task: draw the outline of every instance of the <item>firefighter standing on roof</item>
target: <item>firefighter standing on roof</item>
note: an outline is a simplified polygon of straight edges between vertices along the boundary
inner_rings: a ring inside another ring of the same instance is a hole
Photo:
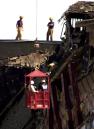
[[[23,20],[22,22],[23,17],[22,16],[18,17],[20,18],[17,22],[16,24],[17,32],[16,40],[21,40],[22,39],[22,35],[23,25]]]
[[[52,19],[53,18],[49,18],[50,22],[47,24],[48,28],[47,35],[47,41],[49,41],[49,37],[51,42],[53,39],[53,33],[54,23]]]

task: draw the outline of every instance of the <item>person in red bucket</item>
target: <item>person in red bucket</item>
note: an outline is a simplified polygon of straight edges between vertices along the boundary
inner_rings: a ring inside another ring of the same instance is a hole
[[[43,79],[42,82],[42,86],[43,90],[47,90],[48,86],[45,79]]]
[[[34,82],[35,81],[31,80],[30,85],[32,91],[34,92],[38,92],[36,89],[36,85],[35,87]]]

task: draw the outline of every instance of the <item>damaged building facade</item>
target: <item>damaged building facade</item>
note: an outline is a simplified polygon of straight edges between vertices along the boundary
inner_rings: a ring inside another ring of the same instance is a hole
[[[63,36],[66,40],[67,45],[71,46],[72,47],[78,47],[88,44],[90,46],[94,46],[94,35],[93,37],[94,33],[93,31],[94,29],[94,2],[90,2],[80,1],[70,6],[68,10],[65,12],[64,13],[60,19],[59,20],[64,22],[63,29],[62,27],[61,39]]]
[[[83,128],[83,129],[87,128],[91,129],[90,124],[88,125],[88,124],[90,121],[86,123],[84,121],[85,121],[88,115],[92,114],[92,113],[94,110],[94,92],[93,94],[94,89],[93,85],[94,85],[92,80],[91,82],[91,76],[94,77],[94,74],[90,75],[89,72],[94,64],[94,2],[84,1],[78,1],[78,2],[70,6],[67,11],[64,12],[64,13],[59,20],[59,22],[62,22],[63,24],[61,35],[61,39],[65,42],[63,42],[66,49],[67,50],[71,51],[71,52],[80,48],[83,48],[81,55],[82,61],[82,70],[81,72],[83,73],[87,76],[86,78],[81,80],[82,81],[78,81],[78,86],[80,97],[80,108],[82,113],[82,117],[81,114],[78,115],[80,119],[80,123],[78,122],[77,124],[77,116],[75,116],[75,111],[79,109],[74,109],[75,107],[75,100],[70,100],[73,101],[73,107],[71,108],[73,119],[72,118],[74,125],[73,123],[74,128]],[[64,116],[64,120],[67,121],[68,117],[67,118],[65,114]],[[73,128],[71,125],[72,121],[71,122],[68,128]],[[67,110],[70,110],[68,108],[67,106]],[[88,127],[85,125],[86,124],[89,126]],[[79,126],[77,125],[83,125],[81,126],[77,127]],[[66,112],[66,110],[62,112]],[[80,72],[80,77],[81,75],[81,73]],[[79,60],[78,58],[77,60]],[[66,123],[65,125],[67,125]],[[64,126],[64,123],[63,124]]]

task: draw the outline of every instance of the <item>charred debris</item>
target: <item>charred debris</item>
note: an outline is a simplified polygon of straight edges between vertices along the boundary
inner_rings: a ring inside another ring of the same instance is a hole
[[[87,64],[84,66],[86,66],[85,70],[88,71],[90,66],[92,65],[94,61],[93,62],[94,54],[94,2],[84,1],[78,1],[78,2],[70,6],[69,7],[63,14],[59,20],[60,23],[61,21],[63,25],[62,28],[61,36],[60,36],[63,42],[66,49],[64,50],[67,51],[72,51],[77,49],[81,47],[83,48],[82,55],[82,59],[85,64]]]

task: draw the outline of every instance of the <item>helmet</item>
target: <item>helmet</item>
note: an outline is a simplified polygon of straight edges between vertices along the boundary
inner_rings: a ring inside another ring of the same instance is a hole
[[[42,80],[42,82],[47,82],[44,80]]]
[[[56,64],[56,62],[53,62],[49,64],[49,66],[54,67]]]
[[[23,16],[18,17],[21,19],[23,19]]]
[[[49,17],[49,20],[53,20],[52,17]]]
[[[33,84],[34,84],[34,81],[32,79],[30,83]]]

